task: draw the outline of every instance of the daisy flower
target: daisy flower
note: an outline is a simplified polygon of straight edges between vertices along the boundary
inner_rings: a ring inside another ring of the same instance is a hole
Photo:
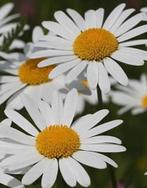
[[[63,87],[64,83],[64,80],[60,77],[56,79],[49,79],[48,76],[49,72],[55,67],[53,65],[43,68],[38,68],[37,65],[42,59],[43,58],[33,59],[29,59],[28,56],[32,49],[32,43],[29,43],[25,49],[25,54],[14,53],[10,54],[6,54],[1,52],[0,54],[5,60],[1,63],[0,68],[5,72],[9,73],[9,75],[4,75],[0,76],[0,104],[8,100],[7,107],[12,108],[21,109],[23,106],[21,102],[20,97],[23,93],[26,93],[30,95],[37,100],[37,98],[41,98],[45,97],[48,92],[50,99],[51,99],[53,91]],[[37,41],[41,34],[43,35],[43,30],[42,32],[41,28],[38,27],[34,29],[32,38],[33,42]]]
[[[22,132],[16,129],[11,127],[5,131],[0,132],[1,137],[6,138],[0,142],[0,150],[11,155],[2,161],[0,165],[3,168],[11,171],[21,169],[25,167],[30,167],[23,177],[22,180],[22,184],[26,185],[30,185],[42,176],[41,181],[41,187],[52,187],[56,180],[59,169],[63,178],[68,185],[72,187],[79,183],[81,186],[86,187],[90,185],[90,180],[89,176],[81,164],[83,164],[94,168],[101,169],[107,168],[106,162],[117,168],[117,164],[111,159],[100,153],[122,152],[127,149],[121,145],[121,140],[115,137],[101,134],[111,129],[116,127],[122,123],[122,120],[115,120],[97,125],[109,112],[108,110],[104,109],[92,114],[81,117],[75,121],[73,120],[76,109],[77,97],[77,91],[74,89],[67,94],[64,104],[59,94],[56,91],[53,96],[52,104],[50,105],[44,101],[39,101],[36,103],[28,96],[23,96],[22,99],[26,109],[34,122],[35,125],[32,124],[19,113],[11,109],[6,109],[5,112],[6,116],[16,124],[19,128],[23,130]],[[13,141],[7,143],[7,139]]]
[[[38,67],[43,67],[54,64],[58,65],[49,75],[50,79],[52,79],[63,73],[68,71],[66,82],[68,83],[75,79],[82,71],[86,72],[89,85],[93,90],[98,85],[103,92],[107,93],[110,89],[110,82],[108,73],[121,84],[126,86],[128,83],[128,79],[123,70],[117,62],[118,61],[126,64],[138,66],[144,64],[144,60],[147,60],[147,52],[136,48],[135,46],[145,44],[147,40],[130,40],[146,32],[147,32],[147,25],[137,26],[142,20],[142,12],[131,17],[130,16],[134,11],[134,9],[130,9],[124,10],[126,4],[119,4],[110,14],[104,22],[104,9],[100,8],[96,10],[90,10],[86,12],[84,19],[77,11],[70,9],[66,9],[67,15],[62,11],[57,11],[54,15],[56,22],[52,21],[45,21],[41,24],[48,30],[54,32],[57,36],[44,36],[36,46],[43,47],[43,49],[33,53],[30,58],[36,58],[45,57],[46,59],[39,63]]]
[[[143,13],[144,13],[143,16],[143,20],[146,21],[147,21],[147,7],[144,7],[139,10]]]
[[[132,114],[136,115],[137,114],[142,113],[146,111],[147,111],[147,76],[144,74],[143,74],[138,82],[138,80],[130,80],[129,85],[128,87],[117,86],[117,89],[119,89],[119,91],[114,91],[110,94],[112,97],[112,101],[116,104],[123,106],[119,111],[118,113],[120,114],[124,113],[129,110],[131,110]]]

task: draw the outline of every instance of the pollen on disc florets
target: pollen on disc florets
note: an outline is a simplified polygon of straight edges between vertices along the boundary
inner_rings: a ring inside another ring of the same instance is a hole
[[[38,68],[37,66],[40,61],[44,60],[43,58],[39,58],[37,59],[30,59],[28,60],[19,67],[18,72],[19,77],[21,81],[21,82],[31,85],[36,85],[44,83],[49,81],[49,80],[48,76],[51,71],[52,71],[55,66],[52,65],[47,67],[42,68]]]
[[[37,138],[36,139],[36,147],[39,153],[44,156],[50,159],[55,158],[65,158],[70,156],[79,149],[80,145],[80,139],[77,133],[72,129],[66,126],[60,125],[53,125],[48,127],[38,134]]]
[[[110,32],[104,29],[92,28],[93,29],[89,29],[81,33],[75,40],[73,44],[73,48],[75,55],[77,55],[80,59],[84,60],[93,61],[99,61],[105,58],[105,57],[109,57],[112,53],[118,49],[118,42],[115,36]]]
[[[142,100],[142,104],[143,108],[147,108],[147,95],[146,95],[144,96],[143,96]]]

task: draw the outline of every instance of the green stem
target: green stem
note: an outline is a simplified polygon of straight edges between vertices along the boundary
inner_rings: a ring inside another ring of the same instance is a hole
[[[113,167],[109,165],[108,167],[110,175],[111,182],[112,186],[112,188],[117,188],[117,182],[114,169]],[[103,104],[102,93],[99,87],[97,85],[97,91],[98,101],[98,105],[101,107],[103,107]]]

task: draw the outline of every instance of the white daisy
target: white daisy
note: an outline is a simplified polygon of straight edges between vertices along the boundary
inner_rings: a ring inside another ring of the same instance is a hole
[[[139,10],[144,13],[143,16],[143,20],[146,21],[147,21],[147,7],[144,7]]]
[[[130,40],[146,32],[147,32],[147,25],[137,26],[142,20],[142,13],[137,14],[131,17],[129,17],[134,11],[134,9],[130,9],[124,10],[126,4],[121,4],[113,10],[104,22],[104,9],[100,8],[96,10],[90,10],[85,13],[85,19],[78,13],[74,10],[70,9],[67,9],[67,16],[64,12],[60,11],[55,12],[54,16],[57,22],[49,21],[45,21],[41,24],[48,30],[54,32],[57,36],[44,36],[39,43],[35,45],[39,47],[43,47],[43,50],[38,51],[32,54],[31,58],[47,57],[37,66],[42,67],[54,64],[60,64],[54,70],[50,72],[49,76],[51,79],[56,77],[64,72],[69,71],[66,78],[66,82],[70,82],[76,78],[82,71],[87,71],[87,77],[89,84],[92,89],[96,88],[97,84],[98,84],[102,91],[106,93],[110,90],[110,81],[108,75],[108,73],[121,84],[126,86],[128,83],[128,79],[126,75],[120,66],[117,61],[127,64],[138,66],[144,64],[144,60],[147,60],[147,52],[133,47],[144,44],[145,44],[147,40]],[[135,28],[133,27],[138,26]]]
[[[12,155],[4,159],[0,164],[0,166],[11,171],[21,169],[25,167],[31,167],[25,174],[22,179],[22,183],[25,185],[29,185],[36,181],[40,177],[42,176],[41,183],[41,187],[52,187],[56,180],[59,169],[64,179],[70,187],[76,186],[77,182],[82,186],[86,187],[90,185],[90,177],[80,163],[99,169],[103,169],[107,167],[106,162],[117,168],[117,164],[111,159],[100,153],[122,152],[127,149],[121,145],[121,140],[115,137],[101,134],[111,129],[116,127],[122,123],[122,120],[115,120],[97,125],[109,112],[108,110],[101,110],[95,113],[84,116],[73,122],[74,115],[76,110],[77,97],[77,93],[74,88],[66,97],[64,104],[60,96],[56,92],[51,105],[43,101],[38,101],[38,103],[34,103],[32,99],[28,96],[24,96],[22,99],[26,109],[34,122],[35,126],[33,125],[19,113],[10,109],[5,110],[6,116],[12,120],[23,132],[11,127],[5,131],[4,130],[0,132],[1,137],[5,138],[3,141],[0,141],[0,151],[4,152]],[[14,141],[10,143],[6,141],[6,138]]]
[[[117,104],[121,106],[123,106],[118,113],[121,114],[129,110],[131,110],[132,114],[137,114],[142,113],[146,111],[147,111],[147,76],[143,74],[141,77],[140,81],[136,80],[130,80],[129,85],[128,87],[117,86],[117,89],[119,89],[119,91],[114,91],[110,94],[112,97],[112,101]]]
[[[6,54],[1,52],[0,54],[5,60],[1,63],[0,67],[4,72],[11,73],[8,75],[4,75],[0,76],[0,104],[1,104],[9,99],[8,102],[8,106],[6,107],[12,108],[21,109],[23,106],[21,102],[20,97],[22,93],[26,93],[30,95],[35,99],[40,98],[44,98],[47,94],[49,95],[51,101],[52,94],[54,90],[58,90],[59,88],[63,87],[64,83],[64,81],[61,77],[52,80],[48,78],[49,71],[50,72],[54,67],[53,65],[43,68],[38,68],[37,65],[42,59],[43,58],[34,59],[32,60],[27,57],[31,51],[32,49],[32,43],[31,43],[27,45],[26,52],[26,56],[25,58],[23,54],[14,53],[10,54]],[[33,31],[33,42],[37,41],[41,34],[43,35],[43,34],[42,30],[38,27]]]

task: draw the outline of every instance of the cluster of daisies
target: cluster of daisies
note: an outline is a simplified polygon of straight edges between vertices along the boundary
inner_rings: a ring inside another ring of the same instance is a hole
[[[115,153],[127,151],[122,144],[121,140],[113,136],[109,136],[106,132],[122,124],[123,121],[119,119],[106,122],[104,118],[108,115],[109,111],[106,109],[102,109],[92,114],[83,115],[86,103],[97,106],[102,99],[106,104],[109,100],[123,107],[118,111],[121,114],[131,109],[132,114],[143,113],[147,110],[147,76],[144,72],[139,80],[129,80],[120,64],[127,64],[137,66],[142,66],[147,59],[147,51],[141,49],[137,46],[147,45],[147,39],[141,39],[140,35],[147,33],[147,24],[142,22],[147,20],[147,8],[143,8],[140,13],[134,14],[135,9],[125,9],[126,4],[119,4],[104,21],[104,9],[100,8],[96,10],[88,10],[83,17],[76,11],[72,9],[67,9],[66,12],[58,11],[54,13],[55,21],[43,21],[42,26],[37,26],[33,29],[32,36],[32,41],[26,44],[22,41],[18,39],[14,40],[10,48],[10,53],[0,51],[0,104],[4,104],[5,108],[4,112],[7,118],[0,123],[0,183],[6,186],[16,188],[21,188],[32,184],[41,177],[41,188],[49,188],[53,186],[58,178],[59,170],[67,186],[74,187],[78,184],[84,187],[90,186],[90,177],[82,165],[86,165],[98,169],[105,169],[109,165],[117,168],[117,164],[109,157],[104,153]],[[19,15],[17,14],[8,16],[14,5],[9,3],[0,8],[0,47],[3,43],[4,38],[17,24],[16,19]],[[20,175],[21,180],[16,180],[16,176]],[[44,29],[48,30],[47,34],[44,34]],[[98,97],[98,93],[101,93],[101,98]]]

